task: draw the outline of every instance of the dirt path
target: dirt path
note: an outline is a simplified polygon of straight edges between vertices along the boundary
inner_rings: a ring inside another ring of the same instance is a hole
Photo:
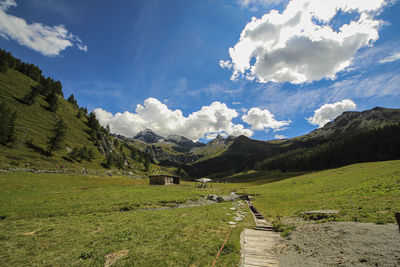
[[[299,226],[295,229],[288,239],[284,239],[282,244],[278,245],[279,251],[279,258],[280,266],[400,266],[400,236],[398,226],[394,224],[380,225],[369,223],[341,222],[330,223],[311,223]]]

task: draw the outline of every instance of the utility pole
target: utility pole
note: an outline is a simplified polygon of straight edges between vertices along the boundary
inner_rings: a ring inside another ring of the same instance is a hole
[[[23,138],[22,138],[18,148],[18,152],[19,151],[21,147],[27,133],[29,129],[30,128],[26,128],[25,132],[24,133]]]

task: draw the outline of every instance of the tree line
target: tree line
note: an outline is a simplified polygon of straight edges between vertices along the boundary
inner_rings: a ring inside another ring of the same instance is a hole
[[[1,102],[0,105],[0,144],[5,145],[14,142],[15,138],[15,123],[17,115],[17,113],[7,106],[5,102]]]
[[[44,96],[49,105],[49,110],[53,112],[57,111],[58,105],[58,96],[63,97],[62,85],[60,81],[56,81],[49,77],[42,76],[42,71],[39,67],[32,64],[27,63],[23,62],[19,59],[14,57],[11,53],[4,50],[0,48],[0,72],[6,73],[8,69],[14,69],[31,78],[39,84],[35,86],[31,86],[31,90],[28,94],[23,97],[22,101],[31,106],[35,101],[36,97],[40,94]]]
[[[279,169],[282,171],[312,171],[333,168],[355,163],[364,162],[391,160],[400,158],[400,124],[397,124],[367,131],[345,137],[339,140],[331,141],[318,145],[312,148],[304,149],[299,149],[287,152],[274,157],[269,158],[256,164],[256,169],[261,170],[268,170]]]

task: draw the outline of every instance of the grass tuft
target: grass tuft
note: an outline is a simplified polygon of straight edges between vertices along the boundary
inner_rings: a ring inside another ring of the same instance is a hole
[[[272,222],[272,227],[273,227],[275,231],[280,232],[280,235],[283,237],[287,237],[291,234],[292,230],[293,230],[296,228],[295,225],[287,224],[282,223],[279,217],[277,219]]]

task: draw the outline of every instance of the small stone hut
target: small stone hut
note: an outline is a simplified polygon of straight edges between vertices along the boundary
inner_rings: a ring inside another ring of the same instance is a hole
[[[149,176],[150,180],[150,185],[167,185],[176,184],[180,184],[180,177],[176,176],[162,175],[152,175],[154,176]]]

